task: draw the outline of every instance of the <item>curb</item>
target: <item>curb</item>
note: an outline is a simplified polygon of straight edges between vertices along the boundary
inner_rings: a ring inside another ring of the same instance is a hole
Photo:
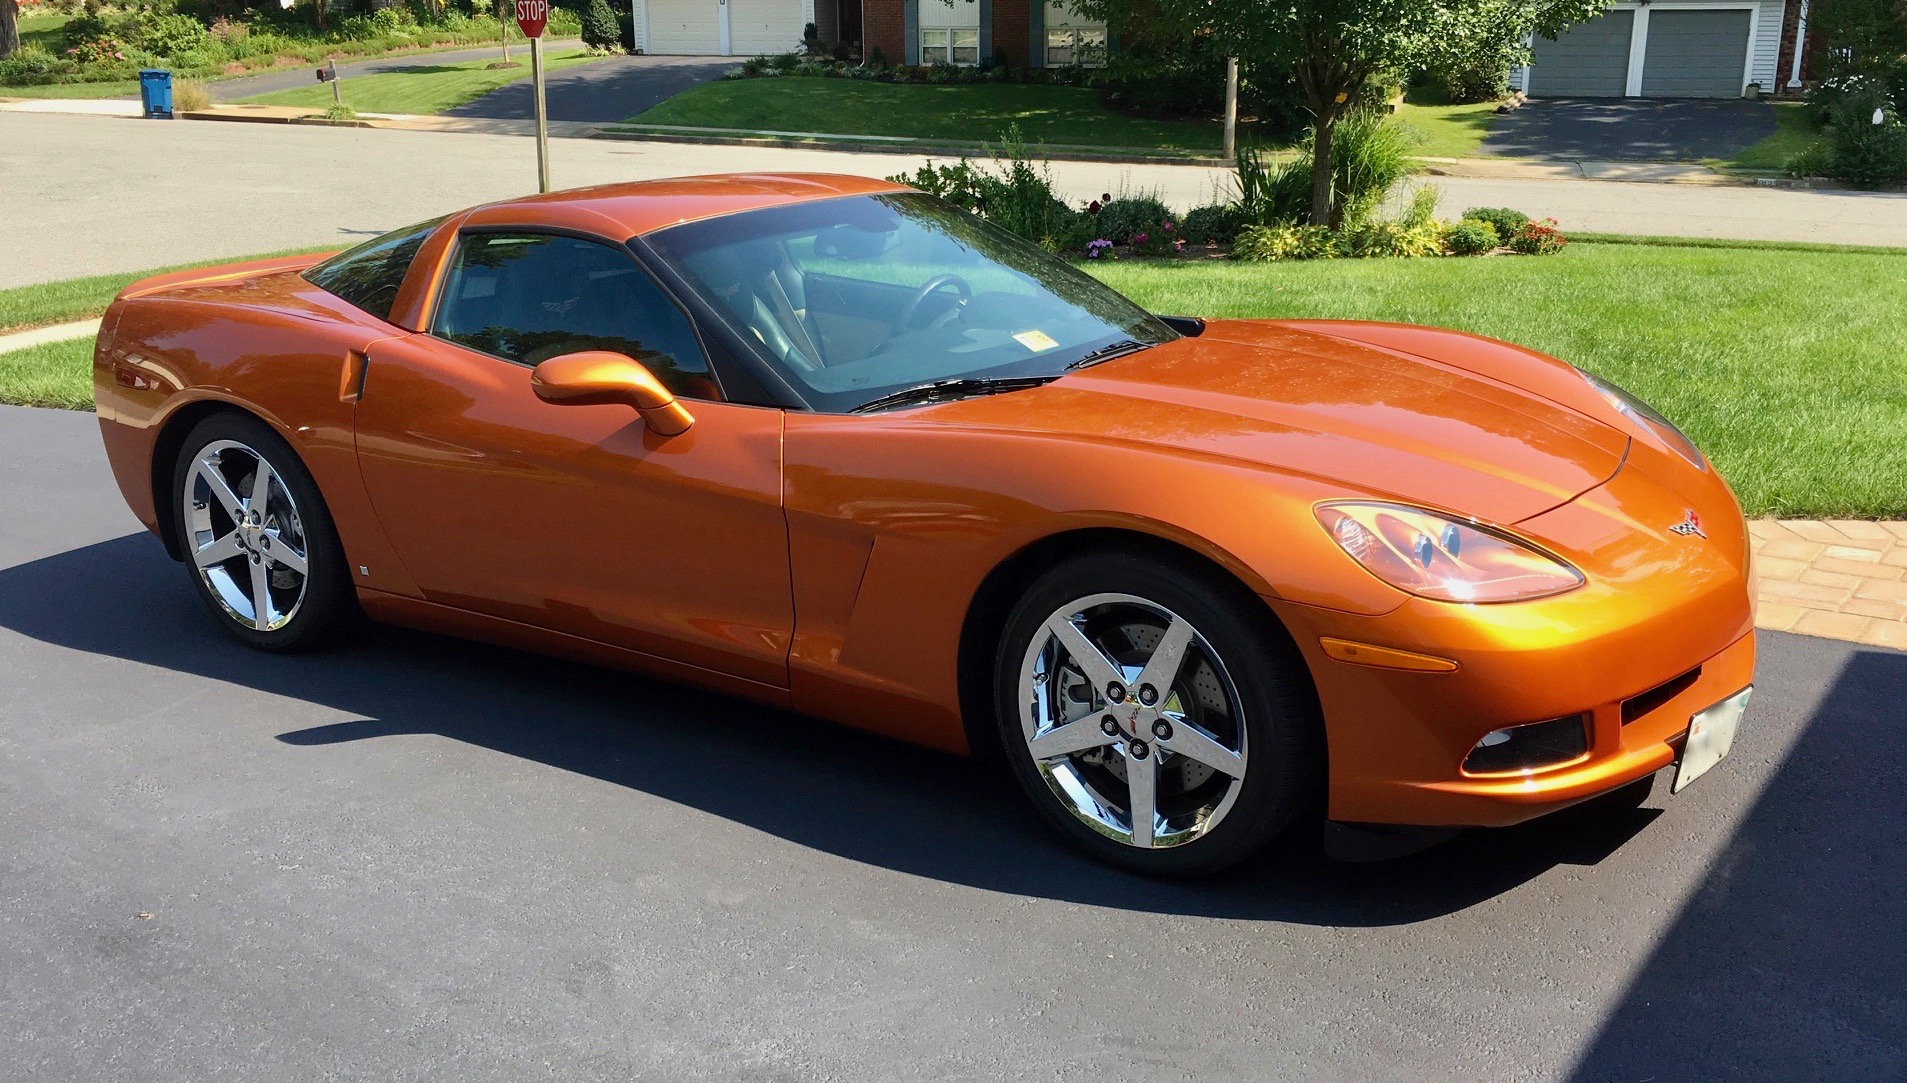
[[[789,149],[808,149],[860,153],[942,156],[946,155],[977,156],[986,152],[980,143],[932,142],[895,138],[891,143],[794,135],[784,136],[708,134],[690,131],[669,131],[614,127],[597,130],[590,138],[697,145],[721,145]],[[1215,156],[1146,154],[1098,151],[1041,145],[1041,160],[1099,162],[1122,164],[1188,165],[1204,167],[1231,166],[1231,160]]]
[[[85,338],[96,335],[101,325],[101,318],[93,318],[84,320],[48,325],[0,335],[0,355],[41,345]]]

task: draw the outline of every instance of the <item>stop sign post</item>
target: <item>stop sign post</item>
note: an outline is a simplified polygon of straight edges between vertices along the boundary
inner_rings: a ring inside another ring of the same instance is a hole
[[[550,192],[547,115],[541,37],[546,27],[549,13],[549,0],[514,0],[514,14],[518,27],[531,44],[531,52],[539,186],[539,192]]]

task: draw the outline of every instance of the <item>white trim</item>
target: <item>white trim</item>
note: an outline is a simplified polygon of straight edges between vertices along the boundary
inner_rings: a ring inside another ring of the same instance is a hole
[[[631,0],[635,43],[638,53],[649,54],[648,0]]]
[[[728,0],[718,0],[718,40],[719,56],[733,56],[731,40],[730,10]]]
[[[1642,73],[1645,65],[1650,6],[1646,5],[1637,5],[1630,8],[1632,12],[1632,24],[1626,83],[1624,92],[1627,97],[1640,97],[1642,92]]]

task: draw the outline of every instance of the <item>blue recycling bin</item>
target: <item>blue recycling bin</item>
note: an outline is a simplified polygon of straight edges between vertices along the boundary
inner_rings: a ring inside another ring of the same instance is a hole
[[[145,69],[138,73],[144,115],[148,118],[160,118],[169,119],[173,117],[173,99],[172,74],[169,70]]]

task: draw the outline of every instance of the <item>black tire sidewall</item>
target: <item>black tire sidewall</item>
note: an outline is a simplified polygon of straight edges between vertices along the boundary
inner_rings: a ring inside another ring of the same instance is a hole
[[[242,641],[258,649],[276,652],[309,650],[330,643],[356,623],[359,613],[348,567],[332,518],[315,482],[292,446],[264,421],[235,410],[212,414],[194,425],[183,442],[173,472],[170,494],[178,544],[195,593],[221,626]],[[192,559],[190,527],[183,512],[184,489],[191,465],[205,447],[221,440],[237,441],[262,455],[295,500],[307,542],[307,591],[297,613],[282,627],[265,632],[242,625],[230,615],[204,581]]]
[[[1016,778],[1043,816],[1069,840],[1100,860],[1146,874],[1173,877],[1209,875],[1247,859],[1272,840],[1323,791],[1322,742],[1315,693],[1302,659],[1264,603],[1228,577],[1141,552],[1114,551],[1073,557],[1053,567],[1033,584],[1008,616],[994,665],[995,712],[1002,744]],[[1249,750],[1244,784],[1227,815],[1203,837],[1172,848],[1141,849],[1107,838],[1085,825],[1058,801],[1032,760],[1021,727],[1018,682],[1025,653],[1048,616],[1065,603],[1097,593],[1123,593],[1151,601],[1190,621],[1218,654],[1241,700]]]

